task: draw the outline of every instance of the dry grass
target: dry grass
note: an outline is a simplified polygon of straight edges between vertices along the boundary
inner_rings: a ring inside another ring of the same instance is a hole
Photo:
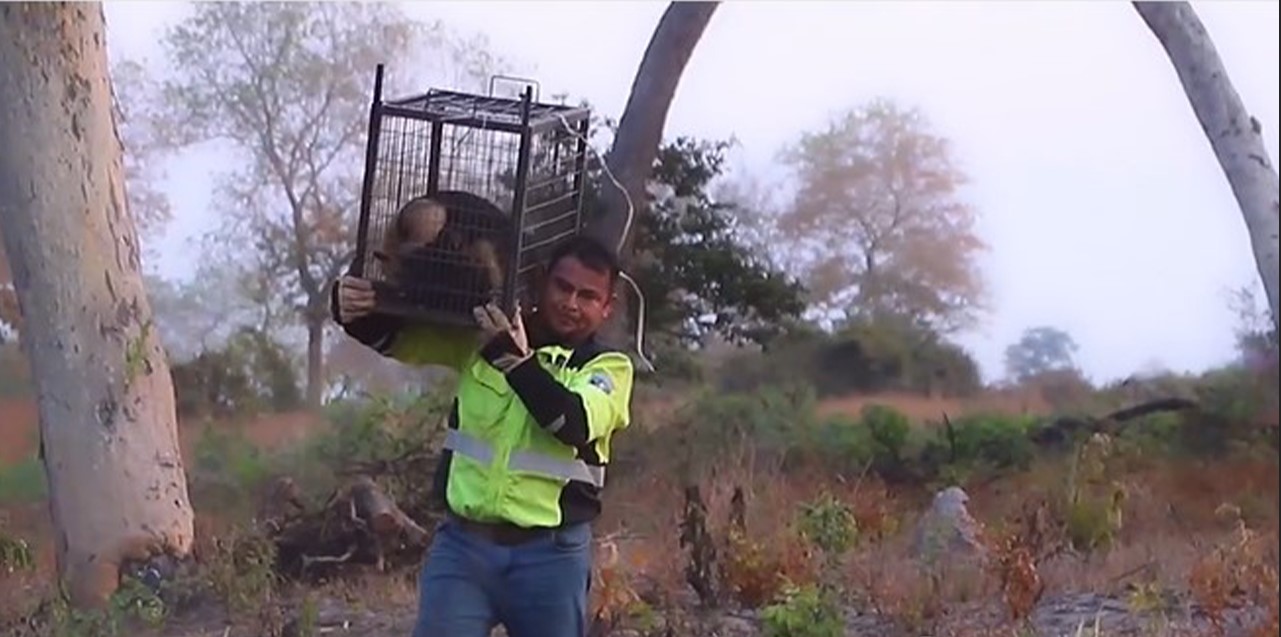
[[[258,416],[231,423],[224,422],[210,423],[200,422],[180,423],[180,440],[184,457],[190,460],[194,445],[205,428],[213,427],[233,429],[244,434],[247,440],[263,450],[277,449],[302,441],[326,424],[322,416],[305,410]],[[0,467],[29,458],[36,452],[38,443],[38,415],[36,402],[31,398],[0,398]]]
[[[846,591],[845,600],[862,610],[876,613],[911,631],[949,634],[962,619],[988,627],[981,634],[1003,634],[1019,625],[1041,598],[1082,590],[1125,597],[1137,591],[1185,591],[1209,610],[1220,614],[1241,603],[1269,604],[1270,621],[1275,622],[1279,476],[1275,458],[1240,458],[1225,462],[1125,457],[1109,465],[1109,479],[1124,488],[1123,519],[1112,544],[1084,555],[1055,550],[1064,545],[1060,502],[1068,488],[1066,461],[1041,461],[1022,473],[971,487],[970,513],[983,524],[993,559],[985,567],[953,564],[945,574],[922,568],[910,551],[912,531],[931,494],[919,489],[893,488],[867,475],[845,479],[815,470],[784,472],[750,463],[745,454],[738,460],[716,463],[700,485],[709,533],[716,550],[715,572],[726,605],[758,607],[771,603],[786,585],[825,583]],[[679,539],[685,487],[676,476],[651,471],[612,482],[598,532],[601,539],[592,610],[601,623],[617,624],[635,621],[645,607],[660,613],[696,605],[686,571],[689,558]],[[50,593],[52,547],[37,540],[50,534],[43,505],[9,512],[4,529],[35,540],[36,571],[0,577],[0,616]],[[344,607],[385,615],[413,614],[415,579],[373,575],[286,594],[331,600]],[[821,567],[816,549],[799,534],[795,523],[801,504],[830,493],[854,515],[858,540],[830,572]],[[976,411],[1018,413],[1041,408],[1008,396],[953,403],[910,397],[829,400],[821,409],[855,413],[870,402],[892,405],[921,420]],[[249,422],[244,431],[253,442],[269,447],[297,441],[313,432],[319,420],[304,413]],[[211,538],[227,536],[236,521],[201,510],[197,530],[205,552]],[[735,490],[743,492],[745,534],[730,534]],[[671,409],[671,400],[644,406],[645,417],[659,423]],[[185,440],[194,441],[198,432],[184,428]],[[1263,626],[1259,635],[1276,634],[1274,627]]]
[[[1251,460],[1205,465],[1171,460],[1148,462],[1117,477],[1135,495],[1124,502],[1124,524],[1112,546],[1088,554],[1056,553],[1046,545],[1032,547],[1025,539],[1028,514],[1038,503],[1064,490],[1066,466],[1045,462],[1022,474],[990,483],[972,493],[972,514],[986,526],[994,559],[989,569],[957,567],[942,578],[922,569],[909,552],[910,534],[923,505],[920,494],[897,493],[872,480],[845,484],[828,476],[753,474],[742,466],[726,467],[704,485],[709,524],[721,537],[720,558],[729,564],[724,574],[739,581],[725,583],[732,604],[759,606],[779,584],[773,574],[811,582],[816,573],[797,565],[802,546],[790,525],[800,504],[828,490],[854,510],[863,531],[858,546],[843,559],[840,584],[859,607],[893,618],[907,629],[939,629],[954,610],[989,600],[1005,600],[999,610],[988,609],[987,626],[1016,626],[1042,597],[1087,591],[1127,598],[1137,591],[1191,591],[1201,579],[1207,596],[1222,595],[1223,582],[1251,591],[1258,600],[1276,596],[1274,565],[1277,553],[1277,468],[1275,461]],[[676,486],[656,478],[618,487],[612,493],[603,532],[629,527],[633,537],[620,547],[621,562],[636,569],[629,581],[640,584],[645,600],[675,601],[688,588],[681,573],[686,558],[672,539],[682,498]],[[728,537],[729,501],[735,486],[742,486],[747,496],[747,542]],[[1223,503],[1248,502],[1250,549],[1238,548],[1242,527],[1222,516]],[[984,613],[971,610],[971,619]]]
[[[989,392],[970,398],[935,397],[906,393],[883,393],[842,397],[823,400],[816,409],[821,416],[841,415],[857,417],[864,408],[874,404],[892,407],[917,423],[940,422],[944,413],[953,419],[969,414],[1044,415],[1051,412],[1051,408],[1038,392],[1027,390]]]

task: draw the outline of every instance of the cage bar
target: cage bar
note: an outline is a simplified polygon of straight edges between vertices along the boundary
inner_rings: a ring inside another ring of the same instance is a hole
[[[511,312],[518,299],[528,298],[533,275],[556,247],[580,231],[590,114],[589,109],[537,102],[531,85],[516,99],[437,89],[403,98],[383,100],[383,65],[375,72],[353,273],[373,282],[380,312],[438,324],[473,325],[472,307],[494,300]]]

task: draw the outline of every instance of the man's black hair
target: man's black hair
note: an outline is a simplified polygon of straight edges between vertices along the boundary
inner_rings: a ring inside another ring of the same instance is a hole
[[[617,282],[621,268],[617,254],[611,249],[592,237],[580,234],[573,237],[556,247],[546,264],[549,273],[561,259],[572,256],[581,262],[585,266],[595,271],[608,273],[611,290]]]

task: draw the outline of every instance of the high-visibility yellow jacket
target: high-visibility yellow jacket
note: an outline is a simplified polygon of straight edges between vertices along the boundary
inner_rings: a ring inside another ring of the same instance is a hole
[[[505,375],[480,356],[475,330],[408,324],[388,316],[368,316],[343,326],[348,334],[379,352],[404,363],[445,365],[459,372],[458,392],[451,408],[445,449],[436,478],[436,488],[453,514],[481,522],[506,522],[523,527],[555,527],[594,519],[601,510],[600,497],[613,434],[629,426],[634,369],[627,354],[600,346],[595,340],[570,348],[553,343],[531,343],[535,354]]]

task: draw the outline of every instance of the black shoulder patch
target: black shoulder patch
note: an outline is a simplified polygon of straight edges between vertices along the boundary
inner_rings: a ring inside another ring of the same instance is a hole
[[[597,339],[593,338],[585,342],[575,349],[568,363],[568,367],[572,369],[580,369],[596,357],[606,353],[622,352],[622,350],[601,344]]]

